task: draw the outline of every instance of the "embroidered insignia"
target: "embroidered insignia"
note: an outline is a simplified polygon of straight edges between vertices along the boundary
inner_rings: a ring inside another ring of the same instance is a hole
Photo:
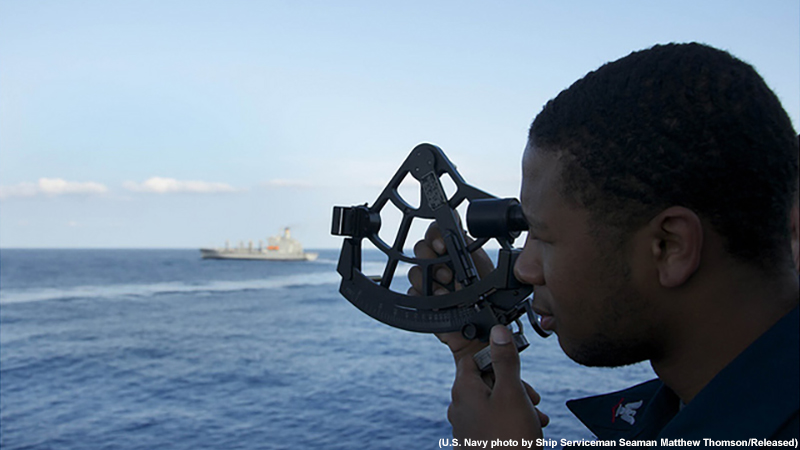
[[[630,402],[622,406],[624,399],[623,397],[613,409],[613,413],[612,424],[616,419],[618,417],[631,425],[635,423],[635,416],[638,409],[643,405],[643,400],[639,400],[638,402]]]

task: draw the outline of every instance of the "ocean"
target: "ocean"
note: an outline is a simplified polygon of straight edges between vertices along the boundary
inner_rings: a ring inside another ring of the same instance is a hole
[[[454,370],[451,354],[434,336],[392,329],[364,315],[338,294],[337,250],[323,250],[316,262],[270,262],[202,260],[197,250],[62,250],[4,249],[0,251],[0,448],[5,449],[399,449],[434,449],[452,434],[446,416]],[[565,409],[565,400],[616,390],[655,377],[648,364],[615,369],[584,368],[575,364],[562,353],[555,337],[540,339],[527,327],[532,346],[521,354],[523,377],[542,394],[541,409],[552,417],[544,436],[551,439],[592,439],[592,435]],[[379,254],[368,256],[364,269],[379,272]]]

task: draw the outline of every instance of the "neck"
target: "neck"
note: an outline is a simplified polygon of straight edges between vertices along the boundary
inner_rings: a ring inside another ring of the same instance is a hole
[[[692,294],[680,300],[681,305],[670,316],[670,331],[666,336],[659,357],[651,360],[652,367],[662,381],[687,404],[726,366],[751,344],[798,304],[798,274],[792,271],[776,276],[766,277],[762,274],[754,274],[752,270],[741,269],[738,274],[728,273],[724,276],[708,277],[702,281],[693,279]]]

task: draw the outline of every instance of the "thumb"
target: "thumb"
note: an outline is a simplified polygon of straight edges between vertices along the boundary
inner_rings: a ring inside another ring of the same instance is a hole
[[[510,387],[514,389],[520,389],[522,385],[520,377],[520,363],[518,351],[513,343],[512,333],[507,327],[500,325],[496,325],[491,329],[490,338],[492,367],[495,375],[495,389],[506,389]]]

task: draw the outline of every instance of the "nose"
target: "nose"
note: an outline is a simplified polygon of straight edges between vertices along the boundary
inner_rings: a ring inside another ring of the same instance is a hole
[[[524,247],[520,255],[517,259],[514,266],[514,274],[517,280],[528,285],[540,286],[545,284],[544,276],[540,252],[540,243],[536,240],[527,239],[525,243]]]

